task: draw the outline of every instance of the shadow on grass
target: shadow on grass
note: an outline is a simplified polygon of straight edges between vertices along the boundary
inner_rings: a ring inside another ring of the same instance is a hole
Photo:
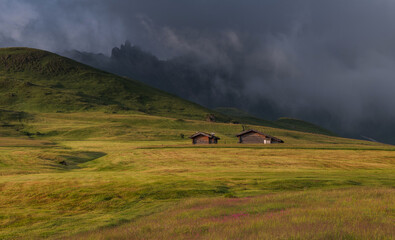
[[[80,169],[81,167],[77,166],[80,164],[95,160],[99,158],[107,155],[108,154],[103,152],[83,151],[80,151],[76,152],[72,152],[71,154],[59,155],[58,162],[61,166],[62,164],[64,169]]]

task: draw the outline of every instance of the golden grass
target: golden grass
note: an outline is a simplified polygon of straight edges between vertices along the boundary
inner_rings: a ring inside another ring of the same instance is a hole
[[[326,191],[321,190],[285,193],[268,194],[257,197],[235,198],[228,199],[224,198],[189,200],[183,202],[169,210],[149,216],[115,228],[103,229],[75,236],[69,239],[203,239],[393,239],[395,235],[394,221],[395,213],[395,190],[384,188],[362,188],[332,190]]]
[[[31,138],[0,138],[0,239],[53,238],[68,237],[88,230],[89,234],[75,235],[79,238],[94,238],[101,235],[105,238],[182,238],[239,239],[245,236],[251,239],[273,238],[310,239],[315,229],[320,233],[316,239],[370,239],[374,234],[383,239],[391,237],[394,233],[387,228],[393,219],[393,189],[395,185],[395,148],[391,146],[356,140],[268,128],[262,130],[286,140],[286,144],[266,145],[241,145],[233,143],[233,134],[239,131],[239,126],[232,124],[218,124],[139,115],[127,115],[87,113],[83,114],[41,114],[32,122],[25,123],[24,131],[42,133]],[[180,133],[187,134],[195,130],[216,131],[223,137],[223,143],[213,146],[192,146],[189,139],[180,139]],[[288,215],[269,218],[270,206],[278,207],[287,211]],[[355,229],[365,226],[367,230],[358,234]],[[169,214],[169,224],[159,220]],[[287,235],[280,232],[282,222]],[[178,224],[181,228],[171,227],[170,223]],[[342,218],[342,212],[349,216]],[[132,228],[134,224],[142,229]]]
[[[0,137],[0,147],[42,147],[54,145],[53,142],[45,140],[35,140],[24,137],[14,138],[16,137]]]
[[[220,144],[237,144],[236,134],[242,131],[241,124],[219,123],[212,123],[194,120],[183,120],[171,118],[139,114],[107,114],[98,112],[96,113],[43,113],[35,116],[35,120],[30,122],[25,126],[25,130],[32,133],[39,132],[43,134],[40,138],[63,141],[64,140],[94,140],[105,141],[112,140],[135,141],[143,140],[148,141],[182,141],[189,144],[190,140],[186,138],[197,131],[216,132],[221,138]],[[351,139],[288,130],[259,126],[249,126],[251,127],[282,139],[289,144],[326,144],[347,145],[374,146],[382,146],[382,144]],[[180,138],[180,134],[184,134],[185,139]]]

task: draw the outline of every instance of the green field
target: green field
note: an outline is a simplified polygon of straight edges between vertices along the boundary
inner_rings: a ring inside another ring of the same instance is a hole
[[[203,107],[195,103],[190,102],[173,95],[148,86],[138,81],[108,73],[46,51],[27,48],[0,48],[0,109],[34,112],[69,112],[84,111],[88,112],[99,111],[111,113],[120,112],[142,112],[156,115],[178,117],[184,117],[192,119],[205,119],[207,115],[215,113],[218,120],[229,122],[230,118]]]
[[[276,121],[270,121],[256,118],[236,109],[226,108],[220,108],[216,111],[211,110],[194,103],[151,87],[135,80],[114,75],[88,66],[52,53],[36,49],[24,48],[0,48],[0,121],[20,119],[30,117],[25,113],[48,113],[99,112],[112,113],[143,114],[184,119],[206,120],[212,114],[217,122],[229,122],[269,126],[271,127],[330,135],[335,135],[325,129],[306,122],[294,119],[280,119]]]
[[[214,111],[132,80],[101,71],[45,51],[23,48],[7,48],[0,51],[0,239],[275,239],[395,239],[395,147],[378,143],[342,138],[321,127],[299,120],[287,118],[271,121],[260,119],[236,109],[223,108]],[[238,145],[236,134],[249,127],[284,140],[285,144],[259,145]],[[218,145],[193,146],[188,137],[197,131],[214,132],[222,139]],[[205,121],[214,114],[217,122]]]
[[[260,126],[248,126],[285,140],[285,144],[261,145],[237,145],[234,135],[242,130],[241,124],[219,123],[137,114],[113,114],[94,112],[79,113],[41,113],[23,117],[18,121],[3,120],[0,141],[0,239],[70,238],[77,239],[393,239],[395,235],[395,167],[395,147],[376,143]],[[220,144],[213,146],[193,146],[187,137],[197,131],[215,132],[221,138]]]

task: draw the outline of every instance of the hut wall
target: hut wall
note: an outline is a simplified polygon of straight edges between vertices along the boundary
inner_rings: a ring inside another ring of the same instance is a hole
[[[205,136],[198,136],[194,138],[193,141],[194,144],[207,144],[211,143],[209,141],[209,137]]]
[[[210,138],[209,141],[210,144],[217,144],[218,142],[219,141],[215,138]]]
[[[247,133],[241,136],[239,141],[240,143],[251,144],[255,143],[270,144],[271,142],[271,140],[266,138],[266,137],[260,134],[253,132],[249,132],[251,133]]]

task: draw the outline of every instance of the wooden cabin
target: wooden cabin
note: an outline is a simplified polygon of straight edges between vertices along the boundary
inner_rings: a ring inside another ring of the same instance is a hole
[[[190,138],[192,139],[192,143],[195,144],[217,144],[219,139],[221,139],[218,137],[214,135],[216,134],[212,133],[210,134],[202,132],[196,132],[196,133],[189,137]]]
[[[282,140],[252,129],[241,132],[237,135],[236,135],[238,138],[238,143],[249,144],[265,144],[280,143],[284,143],[284,141]]]

